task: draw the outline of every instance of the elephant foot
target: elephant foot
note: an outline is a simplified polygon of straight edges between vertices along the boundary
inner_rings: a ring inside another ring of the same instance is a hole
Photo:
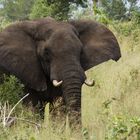
[[[56,133],[63,133],[65,129],[66,125],[66,106],[63,98],[61,97],[59,97],[56,99],[52,101],[54,102],[50,103],[49,108],[49,116],[50,116],[49,118],[52,130]]]
[[[33,116],[37,116],[38,119],[38,117],[41,118],[43,121],[44,117],[45,107],[45,103],[37,98],[36,94],[33,94],[31,92],[27,98],[23,100],[23,104],[27,109],[33,113]]]

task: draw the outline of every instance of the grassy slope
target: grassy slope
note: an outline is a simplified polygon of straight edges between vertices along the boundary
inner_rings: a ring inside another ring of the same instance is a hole
[[[120,44],[122,53],[122,58],[116,63],[112,61],[107,62],[103,64],[99,65],[95,68],[91,69],[88,73],[89,77],[94,77],[96,81],[96,86],[90,89],[87,87],[83,88],[84,92],[83,97],[83,118],[84,126],[87,126],[89,129],[92,136],[99,140],[103,140],[106,136],[110,139],[120,139],[120,134],[127,136],[129,132],[119,132],[119,130],[124,129],[128,130],[133,128],[131,127],[137,123],[127,124],[134,118],[140,116],[140,108],[139,110],[140,102],[140,47],[138,38],[140,37],[140,32],[136,37],[136,33],[130,35],[130,36],[126,37],[116,34]],[[127,139],[131,139],[129,136]],[[134,136],[132,139],[134,140]]]
[[[98,66],[92,69],[87,72],[88,77],[92,77],[96,80],[96,85],[92,88],[83,86],[82,102],[83,122],[84,129],[85,127],[84,133],[89,133],[89,139],[94,140],[120,140],[121,138],[125,138],[128,140],[136,140],[137,136],[136,132],[140,127],[139,116],[140,118],[140,108],[139,110],[140,102],[140,44],[140,32],[137,31],[137,36],[135,32],[129,36],[125,37],[119,34],[116,34],[120,44],[122,53],[122,58],[117,62],[109,61]],[[11,129],[6,129],[0,128],[2,133],[0,136],[0,140],[15,140],[57,140],[61,139],[65,140],[68,139],[69,135],[65,136],[63,135],[61,136],[53,134],[49,128],[44,129],[39,132],[35,127],[29,126],[24,123],[19,122]],[[130,132],[133,130],[134,126],[136,126],[134,132]],[[46,114],[46,119],[48,116]]]

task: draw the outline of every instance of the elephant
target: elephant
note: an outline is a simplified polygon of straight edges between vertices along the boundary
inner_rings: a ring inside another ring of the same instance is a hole
[[[30,20],[22,21],[11,24],[3,30],[0,34],[0,69],[6,73],[12,74],[19,78],[25,86],[26,92],[30,93],[27,99],[27,103],[31,102],[33,107],[36,107],[40,103],[39,110],[44,113],[45,102],[50,104],[49,108],[50,118],[52,122],[54,127],[60,127],[59,123],[60,124],[66,124],[66,116],[68,116],[68,120],[70,128],[75,131],[82,129],[81,108],[81,89],[83,84],[92,85],[93,83],[88,83],[85,71],[99,64],[111,59],[117,62],[121,56],[120,47],[116,38],[112,32],[108,28],[101,24],[95,21],[91,20],[80,20],[57,21],[51,17],[34,20]]]

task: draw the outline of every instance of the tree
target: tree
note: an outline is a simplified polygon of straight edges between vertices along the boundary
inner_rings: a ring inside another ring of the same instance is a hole
[[[94,15],[96,15],[97,7],[98,0],[93,0],[93,5]]]
[[[29,14],[32,6],[34,2],[34,0],[0,0],[0,6],[1,4],[0,11],[1,9],[0,16],[5,18],[11,21],[18,20],[22,20],[27,19],[29,18]]]
[[[30,19],[28,18],[32,19],[49,16],[51,16],[59,20],[61,19],[65,20],[68,19],[69,12],[71,3],[75,3],[78,7],[79,5],[85,8],[87,0],[0,0],[0,17],[3,17],[9,20],[10,21],[21,20]]]
[[[127,0],[129,4],[128,13],[129,16],[133,10],[134,11],[138,8],[137,5],[138,0]]]
[[[123,0],[101,0],[101,4],[108,16],[112,19],[120,20],[121,19],[124,17],[127,10],[126,6]]]
[[[86,5],[86,1],[88,0],[84,0],[84,3],[83,0],[36,0],[36,3],[35,1],[33,8],[32,6],[32,10],[30,16],[31,19],[42,17],[50,16],[56,19],[60,20],[64,20],[68,19],[68,15],[70,8],[70,4],[73,3],[77,4],[77,6],[80,5],[83,7],[87,6]]]
[[[129,10],[130,12],[132,8],[133,9],[136,5],[138,1],[139,0],[127,0],[130,6],[129,5]]]
[[[52,3],[46,0],[36,0],[36,1],[33,6],[32,9],[30,16],[31,19],[43,17],[49,16],[53,17],[57,19],[67,19],[67,14],[69,11],[69,3],[67,1],[63,0],[60,1],[62,2],[57,1],[59,2],[54,2],[56,1],[52,2]]]

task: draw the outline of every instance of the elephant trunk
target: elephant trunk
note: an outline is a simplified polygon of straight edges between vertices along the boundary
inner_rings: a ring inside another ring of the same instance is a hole
[[[80,130],[82,126],[81,117],[81,89],[83,82],[84,84],[84,79],[81,75],[80,72],[76,71],[78,72],[73,72],[73,74],[70,73],[63,77],[66,77],[64,78],[62,86],[64,99],[65,99],[67,110],[68,115],[69,125],[72,130]]]

